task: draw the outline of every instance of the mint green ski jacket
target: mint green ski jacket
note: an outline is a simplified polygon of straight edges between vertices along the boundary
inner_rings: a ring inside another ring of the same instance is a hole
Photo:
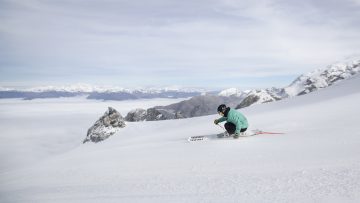
[[[218,119],[219,124],[220,123],[225,121],[233,123],[236,127],[236,129],[235,133],[238,134],[239,134],[241,129],[246,128],[248,128],[248,122],[246,118],[243,114],[238,111],[234,109],[230,108],[229,112],[228,113],[227,117],[222,117]]]

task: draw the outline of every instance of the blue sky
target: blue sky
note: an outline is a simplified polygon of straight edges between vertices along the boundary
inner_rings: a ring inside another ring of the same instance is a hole
[[[126,87],[178,85],[188,87],[224,88],[231,87],[246,88],[255,87],[286,86],[298,75],[346,58],[360,55],[360,0],[333,1],[329,0],[307,0],[299,1],[279,0],[259,1],[241,0],[197,0],[187,1],[153,0],[146,1],[124,0],[0,0],[0,86],[11,86],[58,85],[77,83],[87,83],[97,85],[114,85]]]

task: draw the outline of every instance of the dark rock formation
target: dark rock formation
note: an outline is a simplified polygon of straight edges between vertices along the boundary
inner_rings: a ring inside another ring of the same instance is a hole
[[[113,108],[112,107],[108,107],[108,109],[105,113],[100,119],[96,121],[94,125],[88,130],[87,135],[83,143],[85,143],[89,141],[95,142],[95,143],[106,139],[117,132],[120,128],[124,128],[126,126],[123,118],[120,113]]]
[[[236,105],[236,109],[244,108],[249,106],[257,102],[260,98],[259,96],[255,95],[250,95],[243,100],[242,101],[237,107]]]
[[[133,122],[142,121],[146,120],[147,111],[144,109],[139,108],[134,110],[133,110],[129,112],[125,118],[126,121]]]
[[[229,106],[234,106],[241,101],[239,97],[225,97],[210,95],[205,95],[201,96],[197,96],[190,99],[177,103],[165,106],[157,106],[146,110],[146,115],[144,112],[145,110],[139,111],[141,110],[134,110],[128,113],[126,117],[126,121],[153,121],[160,120],[177,119],[194,117],[199,116],[210,115],[216,113],[217,108],[219,104],[225,103]]]

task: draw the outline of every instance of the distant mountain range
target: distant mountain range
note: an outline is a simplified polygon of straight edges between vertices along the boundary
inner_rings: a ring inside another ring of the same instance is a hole
[[[360,59],[349,62],[332,64],[325,68],[316,70],[298,77],[289,85],[283,88],[274,88],[247,90],[243,91],[236,88],[231,88],[218,92],[207,92],[205,89],[169,87],[165,88],[129,89],[118,87],[105,87],[93,86],[86,84],[79,84],[67,86],[47,86],[25,89],[13,89],[0,87],[0,98],[21,98],[29,100],[39,98],[53,98],[64,97],[85,96],[89,99],[104,100],[122,100],[150,98],[192,98],[184,101],[166,106],[157,106],[147,109],[134,109],[124,118],[128,121],[147,121],[186,118],[214,114],[218,105],[223,103],[238,109],[253,105],[281,100],[287,98],[306,94],[333,85],[340,81],[348,78],[360,72]]]
[[[35,99],[40,98],[55,98],[66,97],[85,96],[89,99],[106,100],[126,100],[133,99],[166,98],[186,98],[200,95],[206,93],[205,89],[168,87],[164,88],[151,88],[127,89],[119,87],[106,87],[94,86],[86,84],[75,84],[77,85],[61,86],[45,86],[33,88],[23,89],[15,89],[0,87],[0,98],[21,98],[27,100]]]
[[[297,78],[289,85],[283,88],[273,88],[249,90],[242,91],[235,88],[230,88],[222,91],[216,95],[207,95],[195,96],[188,100],[166,106],[157,106],[146,110],[144,109],[137,109],[130,112],[125,119],[128,121],[140,121],[144,120],[148,121],[185,118],[215,114],[218,105],[223,103],[238,109],[250,106],[252,105],[276,101],[291,97],[303,95],[333,85],[340,81],[348,78],[360,72],[360,59],[351,62],[343,63],[338,63],[330,65],[323,69],[318,69],[312,72],[302,75]]]

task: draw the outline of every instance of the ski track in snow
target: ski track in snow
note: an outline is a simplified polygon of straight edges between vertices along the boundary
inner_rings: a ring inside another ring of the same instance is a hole
[[[1,153],[0,194],[0,202],[360,202],[360,128],[359,123],[360,77],[355,77],[328,88],[302,96],[277,102],[253,106],[241,110],[248,118],[252,129],[258,128],[265,131],[284,132],[284,135],[261,135],[234,140],[228,139],[190,143],[186,140],[190,136],[215,134],[221,132],[220,128],[212,124],[217,115],[171,121],[131,123],[115,135],[104,141],[97,144],[80,144],[85,135],[87,129],[98,117],[94,116],[87,118],[87,122],[80,125],[81,129],[72,126],[72,131],[55,131],[54,137],[41,141],[42,136],[36,137],[37,133],[29,131],[32,136],[24,135],[23,130],[8,130],[14,137],[1,136],[3,141]],[[86,116],[80,115],[69,119],[66,115],[60,115],[57,125],[64,126]],[[8,110],[3,110],[12,120],[6,122],[7,127],[16,128],[11,122],[20,120]],[[6,166],[13,153],[17,162],[25,162],[20,165]],[[51,144],[52,148],[46,146],[52,142],[61,142],[62,138],[66,140],[62,149],[55,149],[62,144]],[[56,125],[50,125],[42,129],[44,134],[55,130]],[[72,132],[83,132],[82,136],[71,136],[59,137]],[[36,121],[41,122],[50,116],[36,117]],[[9,140],[16,142],[15,148],[6,147],[6,144],[13,144]],[[30,153],[26,156],[30,161],[20,158],[25,153]],[[59,109],[51,117],[58,116]]]

